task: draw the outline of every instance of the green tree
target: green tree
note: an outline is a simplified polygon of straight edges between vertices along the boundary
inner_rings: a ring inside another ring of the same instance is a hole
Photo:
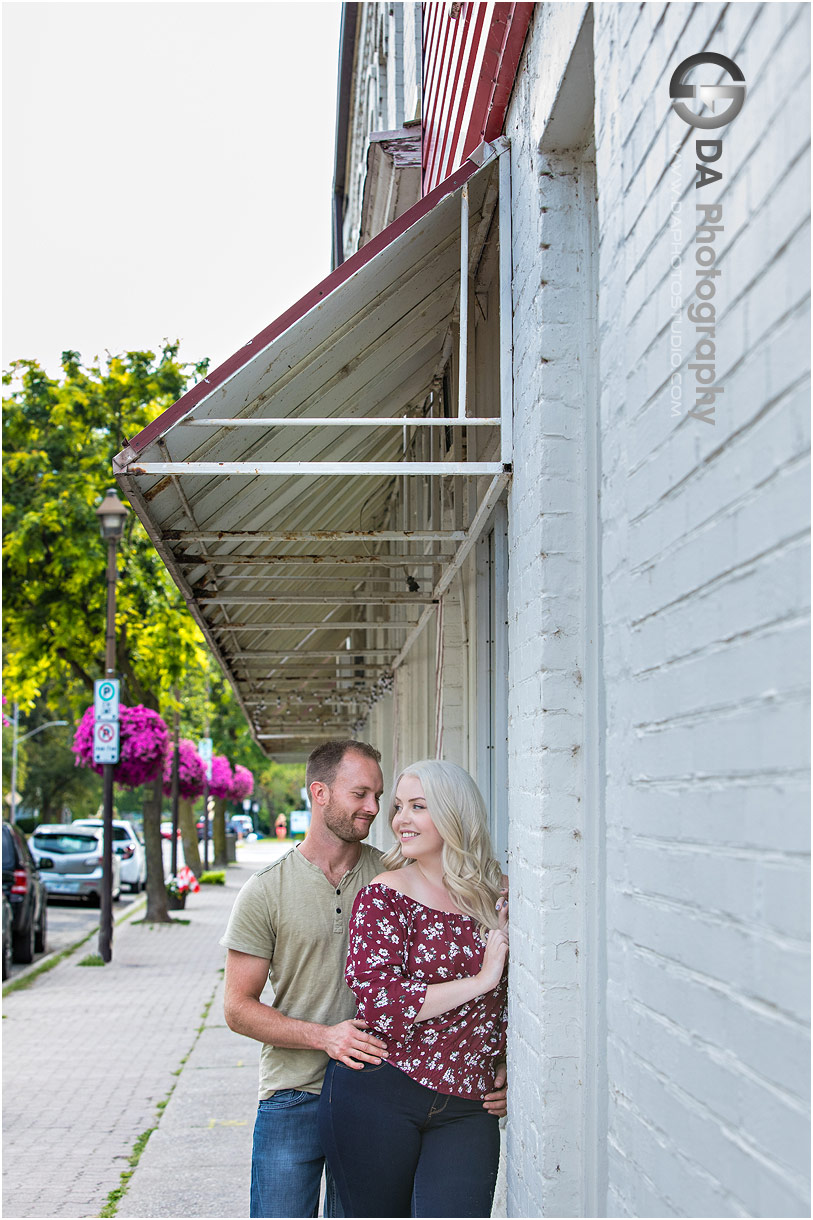
[[[104,674],[105,578],[106,550],[94,511],[111,482],[112,456],[183,393],[192,377],[204,374],[206,362],[192,366],[179,362],[177,345],[165,345],[160,354],[132,351],[85,369],[75,351],[62,353],[63,378],[52,380],[34,360],[17,361],[5,375],[3,462],[5,490],[3,559],[4,679],[6,694],[30,710],[47,684],[78,716],[91,699],[94,679]],[[127,519],[118,555],[120,577],[117,592],[117,668],[122,681],[122,701],[171,713],[171,690],[185,675],[206,665],[207,654],[201,634],[139,520],[131,512]],[[148,918],[167,918],[160,855],[160,780],[144,805],[144,829],[151,875],[148,885]]]
[[[177,361],[177,346],[166,346],[157,360],[152,352],[135,352],[108,358],[106,368],[83,369],[75,352],[63,353],[64,379],[53,380],[33,361],[17,361],[4,376],[4,384],[15,387],[4,401],[3,469],[5,486],[3,564],[5,683],[23,707],[30,707],[46,682],[63,692],[77,712],[86,706],[95,678],[104,673],[105,578],[106,546],[100,536],[95,510],[111,481],[111,460],[133,434],[141,430],[182,394],[192,374],[205,372],[205,364],[191,368]],[[118,554],[120,576],[117,591],[117,668],[123,682],[123,701],[157,708],[161,699],[204,654],[202,637],[141,523],[129,513]]]
[[[267,806],[269,822],[273,824],[279,814],[287,814],[292,810],[304,808],[301,791],[305,784],[305,764],[282,764],[266,759],[257,776],[259,792]]]
[[[34,734],[20,744],[20,750],[25,752],[26,768],[18,787],[21,794],[20,811],[34,813],[38,822],[60,822],[65,811],[72,818],[96,816],[102,799],[102,778],[88,769],[76,765],[76,758],[71,748],[75,726],[69,706],[46,691],[45,697],[37,701],[33,710],[20,724],[19,735]],[[49,724],[59,720],[68,721],[65,725]],[[51,725],[35,733],[41,725]]]

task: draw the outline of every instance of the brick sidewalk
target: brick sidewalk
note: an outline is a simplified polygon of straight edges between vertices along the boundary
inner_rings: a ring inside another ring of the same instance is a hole
[[[189,918],[189,925],[138,925],[129,920],[116,928],[112,962],[104,968],[79,968],[77,962],[97,948],[92,940],[26,990],[10,994],[3,1003],[3,1215],[6,1220],[25,1217],[96,1217],[119,1182],[138,1136],[153,1129],[116,1214],[117,1219],[166,1217],[231,1218],[247,1216],[252,1138],[257,1099],[259,1045],[227,1029],[222,1013],[224,951],[218,944],[238,890],[251,874],[277,856],[282,844],[252,845],[243,862],[229,867],[226,887],[203,887],[176,918]],[[505,1180],[502,1166],[492,1216],[505,1216]]]
[[[175,1074],[191,1051],[200,1066],[202,1050],[213,1036],[219,1037],[219,1057],[245,1063],[250,1072],[239,1078],[240,1096],[245,1091],[248,1112],[235,1117],[252,1121],[256,1100],[256,1055],[251,1044],[225,1029],[222,1016],[222,973],[225,951],[217,944],[238,890],[260,864],[229,866],[226,886],[205,886],[176,917],[190,919],[189,924],[142,925],[129,920],[116,928],[112,962],[104,968],[79,968],[77,962],[96,948],[91,941],[26,990],[10,994],[4,1001],[3,1042],[3,1216],[8,1217],[96,1217],[119,1182],[138,1135],[159,1123],[157,1107],[184,1076]],[[239,1164],[240,1193],[231,1212],[207,1210],[199,1169],[192,1211],[176,1203],[175,1215],[247,1215],[247,1170]],[[178,1189],[186,1191],[192,1184],[188,1172],[201,1165],[201,1149],[180,1144],[175,1147]],[[233,1143],[235,1134],[222,1124],[220,1138]],[[212,1001],[205,1030],[200,1032],[203,1010]],[[118,1215],[132,1216],[125,1194]]]

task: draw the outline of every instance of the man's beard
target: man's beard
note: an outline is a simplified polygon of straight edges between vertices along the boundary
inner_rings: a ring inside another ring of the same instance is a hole
[[[348,843],[357,843],[367,837],[372,822],[367,816],[354,821],[354,813],[358,812],[341,806],[331,798],[324,810],[324,820],[326,827],[330,830],[342,841]]]

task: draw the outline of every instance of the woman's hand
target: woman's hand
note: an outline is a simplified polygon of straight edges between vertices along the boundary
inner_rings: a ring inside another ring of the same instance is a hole
[[[508,893],[506,889],[500,891],[500,897],[496,904],[496,909],[498,917],[498,928],[507,930],[509,917],[508,898]]]
[[[492,990],[499,985],[506,962],[508,952],[507,911],[504,922],[502,909],[500,915],[502,926],[490,931],[488,935],[482,966],[478,978],[483,985],[485,990]]]

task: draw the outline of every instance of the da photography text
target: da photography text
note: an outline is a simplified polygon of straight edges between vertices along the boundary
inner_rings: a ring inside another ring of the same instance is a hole
[[[744,74],[730,58],[714,51],[690,56],[679,64],[670,81],[670,96],[673,109],[681,120],[697,130],[698,138],[695,143],[696,173],[695,190],[704,190],[723,182],[723,140],[707,134],[730,124],[742,108],[746,90]],[[707,424],[715,425],[716,400],[725,390],[718,382],[716,361],[718,305],[721,272],[716,263],[724,231],[723,204],[705,202],[696,205],[693,287],[690,291],[695,298],[688,307],[687,318],[694,327],[694,360],[687,363],[695,401],[687,415]],[[683,352],[683,280],[681,198],[682,156],[678,146],[672,164],[670,218],[670,401],[672,415],[682,415],[684,393]],[[723,68],[730,83],[712,85],[685,83],[693,69]],[[694,111],[689,101],[700,102],[700,111]],[[715,110],[718,104],[724,106],[720,113]]]

